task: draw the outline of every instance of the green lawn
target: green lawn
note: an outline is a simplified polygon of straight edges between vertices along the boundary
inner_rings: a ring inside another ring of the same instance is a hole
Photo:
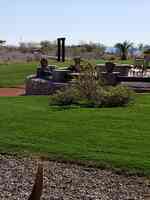
[[[24,84],[25,77],[30,74],[33,74],[35,71],[37,64],[35,63],[19,63],[15,64],[1,64],[0,67],[0,87],[12,87],[17,85],[21,85]]]
[[[117,60],[111,62],[122,64],[133,64],[135,62],[132,60],[124,60],[126,61],[119,60],[115,61]],[[95,61],[97,65],[98,64],[102,64],[106,62],[105,60],[100,59]]]
[[[33,74],[36,72],[36,68],[38,64],[38,62],[32,62],[30,63],[18,63],[4,64],[0,64],[0,87],[15,87],[15,86],[24,84],[25,78],[28,75]],[[67,61],[64,63],[58,63],[57,61],[51,60],[50,59],[49,64],[53,64],[58,66],[59,67],[66,67],[71,66],[69,65],[73,63],[73,61]],[[104,63],[106,62],[103,60],[90,60],[93,64]],[[126,63],[131,63],[131,61],[126,61]]]
[[[48,106],[48,97],[41,97],[37,96],[31,97],[0,97],[0,152],[17,152],[21,153],[25,152],[32,153],[41,153],[51,157],[61,158],[69,160],[93,161],[100,165],[105,163],[115,167],[139,170],[150,175],[150,106],[150,95],[144,94],[146,95],[138,95],[135,104],[124,108],[104,108],[100,109],[80,108],[61,109]]]
[[[0,64],[0,87],[15,87],[15,86],[24,84],[25,79],[27,75],[33,74],[36,73],[36,69],[39,63],[37,62],[32,62],[30,63],[16,63],[4,64]],[[49,63],[50,64],[58,65],[60,67],[67,67],[72,63],[71,61],[67,61],[64,63],[59,63],[56,61],[50,60]]]

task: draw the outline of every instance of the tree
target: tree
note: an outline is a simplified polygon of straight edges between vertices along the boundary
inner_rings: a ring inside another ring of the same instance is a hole
[[[118,43],[115,45],[115,49],[116,47],[119,51],[121,56],[121,60],[127,60],[128,53],[129,49],[133,47],[133,43],[132,43],[128,41],[124,41],[123,43]]]
[[[0,40],[0,46],[1,46],[7,42],[4,40]]]
[[[42,41],[40,42],[41,48],[41,49],[44,53],[48,53],[49,51],[53,50],[54,46],[54,44],[52,44],[52,42],[45,40],[46,41]]]
[[[138,50],[142,52],[144,49],[144,45],[145,44],[141,43],[139,44],[138,45]]]
[[[150,45],[146,44],[148,45],[144,45],[143,51],[148,50],[150,49]]]

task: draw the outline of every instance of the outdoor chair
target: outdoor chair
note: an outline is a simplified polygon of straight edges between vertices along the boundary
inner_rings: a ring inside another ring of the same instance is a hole
[[[136,60],[135,58],[134,64],[131,70],[131,75],[136,76],[144,76],[146,72],[146,67],[145,62],[143,58],[137,58]]]

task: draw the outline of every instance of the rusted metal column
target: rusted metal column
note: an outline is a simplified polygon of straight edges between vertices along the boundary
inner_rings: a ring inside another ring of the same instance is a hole
[[[65,62],[65,38],[61,38],[62,44],[62,62]]]
[[[57,40],[57,49],[58,47],[57,54],[57,59],[59,63],[61,60],[61,39],[59,37]]]

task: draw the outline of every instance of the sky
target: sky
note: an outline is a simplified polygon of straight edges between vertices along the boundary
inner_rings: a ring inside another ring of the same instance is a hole
[[[118,42],[121,42],[125,40],[131,41],[137,44],[139,43],[150,44],[150,27],[149,23],[150,15],[149,9],[150,7],[150,0],[0,0],[1,5],[0,14],[0,39],[6,40],[8,44],[16,44],[20,42],[39,42],[42,40],[48,40],[52,41],[59,37],[66,37],[68,44],[76,44],[81,41],[89,42],[89,41],[102,43],[111,46]]]

